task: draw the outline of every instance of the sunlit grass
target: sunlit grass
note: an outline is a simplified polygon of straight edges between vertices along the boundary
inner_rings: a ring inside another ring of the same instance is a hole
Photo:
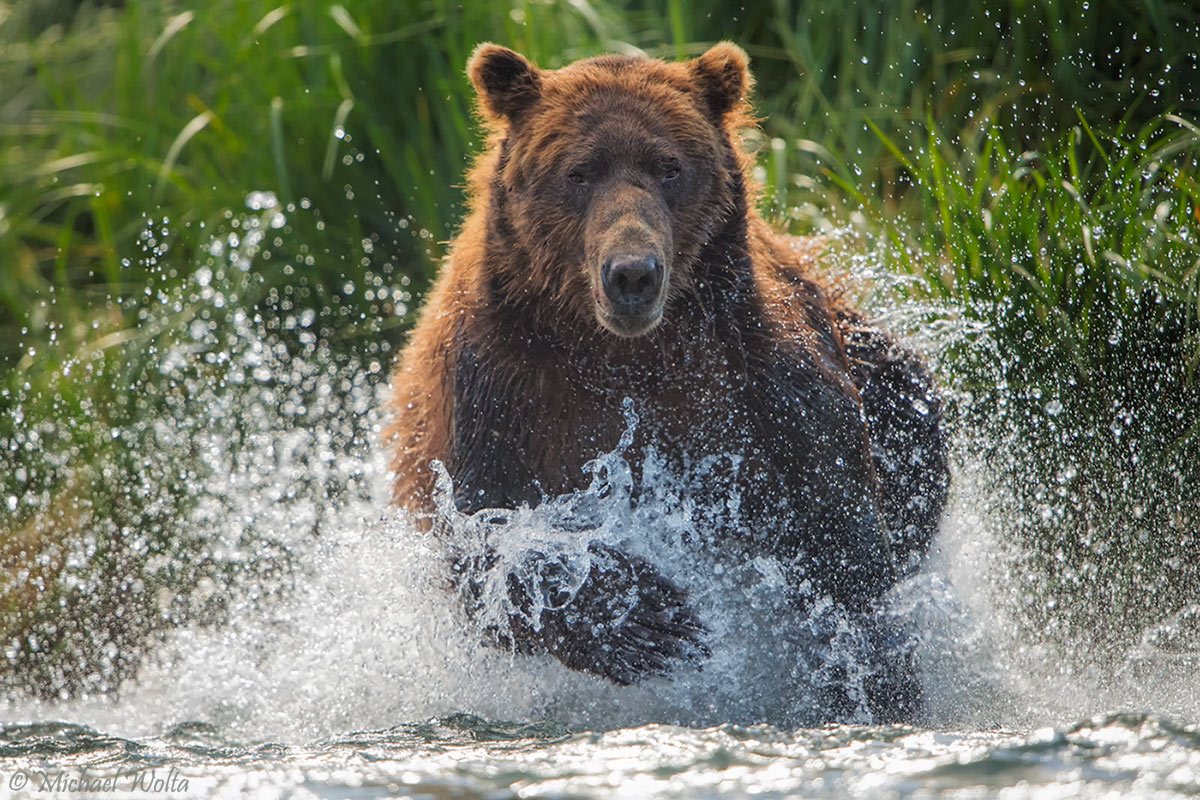
[[[1069,639],[1084,633],[1119,648],[1137,642],[1144,628],[1193,602],[1200,587],[1200,493],[1200,295],[1200,129],[1183,117],[1167,115],[1136,131],[1096,132],[1081,115],[1077,124],[1036,150],[1013,152],[995,127],[953,147],[931,122],[925,137],[906,147],[879,134],[915,185],[909,212],[895,220],[848,182],[842,184],[877,215],[891,239],[891,260],[922,279],[906,286],[916,296],[936,299],[984,326],[984,335],[957,343],[945,362],[961,399],[962,421],[982,433],[975,445],[1019,504],[1006,524],[1037,566],[1020,574],[1030,585],[1031,621],[1040,635]]]

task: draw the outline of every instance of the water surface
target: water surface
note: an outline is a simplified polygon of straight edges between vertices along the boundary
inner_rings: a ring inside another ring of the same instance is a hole
[[[218,730],[202,724],[182,725],[158,737],[133,742],[64,723],[5,727],[0,734],[6,780],[13,787],[28,779],[25,795],[52,796],[75,780],[93,788],[114,786],[113,795],[156,792],[175,797],[326,797],[545,798],[844,797],[873,798],[930,797],[1094,798],[1111,797],[1187,797],[1200,792],[1200,730],[1151,715],[1105,715],[1074,725],[1031,732],[922,730],[903,727],[837,726],[786,732],[770,726],[725,725],[702,729],[649,725],[598,733],[571,733],[554,724],[495,723],[464,714],[376,731],[349,733],[307,745],[239,745],[224,739]]]

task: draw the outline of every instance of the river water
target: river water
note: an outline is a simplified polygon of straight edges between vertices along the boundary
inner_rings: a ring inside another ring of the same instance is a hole
[[[345,797],[503,798],[714,797],[1180,797],[1200,794],[1200,675],[1190,650],[1160,645],[1185,617],[1169,621],[1118,656],[1040,643],[1022,625],[1022,598],[1011,577],[1022,561],[1004,535],[1011,510],[1004,490],[964,448],[956,448],[952,505],[924,571],[896,590],[892,608],[913,630],[927,697],[925,714],[913,727],[876,727],[862,708],[831,725],[817,698],[828,674],[855,676],[856,631],[828,607],[797,623],[780,599],[783,576],[773,562],[698,558],[688,541],[696,511],[652,459],[632,473],[618,450],[597,459],[590,489],[530,511],[455,519],[452,546],[470,548],[485,538],[516,565],[531,550],[581,558],[580,517],[597,541],[621,542],[691,589],[695,608],[710,629],[711,659],[628,689],[567,670],[547,657],[518,656],[486,646],[475,622],[466,621],[447,583],[447,549],[388,506],[387,458],[377,442],[386,390],[387,354],[335,358],[302,331],[315,321],[302,315],[283,324],[302,332],[282,339],[260,320],[234,310],[212,324],[191,325],[153,357],[155,373],[186,389],[164,415],[110,433],[139,441],[146,464],[198,464],[186,500],[173,510],[210,559],[280,567],[224,583],[207,578],[185,591],[223,600],[222,621],[175,625],[148,647],[141,667],[113,689],[37,699],[16,693],[0,702],[0,796]],[[184,303],[220,306],[220,269],[201,274]],[[505,614],[503,591],[485,597],[485,614]],[[643,502],[631,508],[632,474],[641,474]],[[636,403],[627,410],[630,436],[636,436]],[[242,244],[229,263],[252,263]],[[148,475],[142,489],[154,498],[155,475]]]
[[[7,727],[1,736],[6,785],[28,796],[76,796],[88,788],[100,796],[243,797],[366,798],[398,796],[440,798],[624,798],[855,797],[1158,798],[1194,796],[1200,788],[1200,730],[1146,714],[1112,714],[1070,725],[1020,732],[1005,730],[960,731],[847,725],[787,731],[765,725],[695,728],[653,724],[601,732],[570,732],[552,723],[495,723],[464,714],[374,731],[346,733],[311,743],[246,745],[228,741],[213,727],[194,723],[134,742],[65,723]]]

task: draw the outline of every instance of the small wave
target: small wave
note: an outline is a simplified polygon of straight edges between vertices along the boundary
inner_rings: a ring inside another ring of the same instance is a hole
[[[893,798],[916,796],[1009,796],[1029,798],[1192,797],[1200,786],[1195,766],[1200,757],[1200,729],[1151,714],[1104,715],[1069,725],[1026,732],[916,730],[905,727],[836,726],[789,731],[766,725],[747,726],[728,724],[701,729],[658,724],[594,733],[573,733],[554,723],[526,724],[498,722],[462,713],[423,721],[339,736],[304,745],[237,745],[212,726],[182,726],[141,742],[106,736],[79,725],[53,724],[0,727],[5,780],[48,795],[70,781],[114,782],[117,793],[155,784],[175,797],[240,797],[259,792],[375,797],[406,795],[484,797],[670,798],[684,796],[728,797]]]

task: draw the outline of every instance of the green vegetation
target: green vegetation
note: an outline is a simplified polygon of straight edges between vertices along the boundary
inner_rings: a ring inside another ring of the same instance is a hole
[[[792,0],[765,3],[526,0],[459,4],[443,0],[172,3],[167,0],[128,0],[122,5],[0,2],[0,636],[4,681],[45,691],[112,686],[137,656],[136,642],[181,619],[216,618],[235,600],[183,591],[205,582],[255,583],[288,566],[283,543],[257,564],[213,556],[215,531],[196,524],[211,503],[205,476],[240,468],[256,437],[310,431],[321,419],[350,418],[347,436],[360,445],[372,435],[358,398],[335,404],[327,397],[379,382],[461,213],[462,173],[480,142],[462,65],[479,40],[504,42],[549,68],[607,50],[686,58],[724,37],[741,43],[753,58],[762,131],[754,133],[767,212],[800,233],[855,223],[895,267],[915,275],[899,291],[972,324],[938,356],[961,422],[988,426],[979,451],[1018,496],[1011,533],[1029,555],[1030,628],[1064,640],[1089,629],[1114,646],[1136,639],[1144,624],[1187,603],[1200,587],[1196,482],[1200,475],[1200,287],[1200,12],[1192,2],[1148,0],[1135,10],[1119,0],[953,3],[938,0],[862,0],[831,10]],[[254,403],[236,372],[261,347],[271,369],[296,378],[295,415],[268,408],[271,430],[255,430]],[[204,458],[194,448],[207,435],[229,444],[221,459]],[[321,484],[323,493],[359,491],[344,475]],[[251,525],[229,543],[264,545]]]
[[[909,291],[921,298],[936,298],[983,327],[984,334],[958,342],[944,357],[961,393],[961,420],[991,434],[972,443],[1024,510],[1006,523],[1025,546],[1031,568],[1021,570],[1034,631],[1064,641],[1085,630],[1116,652],[1136,642],[1147,622],[1193,601],[1200,579],[1200,386],[1200,130],[1183,118],[1167,114],[1131,134],[1119,129],[1105,136],[1082,119],[1038,150],[1014,154],[994,126],[953,148],[932,124],[925,142],[905,152],[889,139],[882,139],[917,184],[905,216],[891,219],[871,197],[861,197],[866,208],[873,208],[890,238],[889,260],[924,279]]]

